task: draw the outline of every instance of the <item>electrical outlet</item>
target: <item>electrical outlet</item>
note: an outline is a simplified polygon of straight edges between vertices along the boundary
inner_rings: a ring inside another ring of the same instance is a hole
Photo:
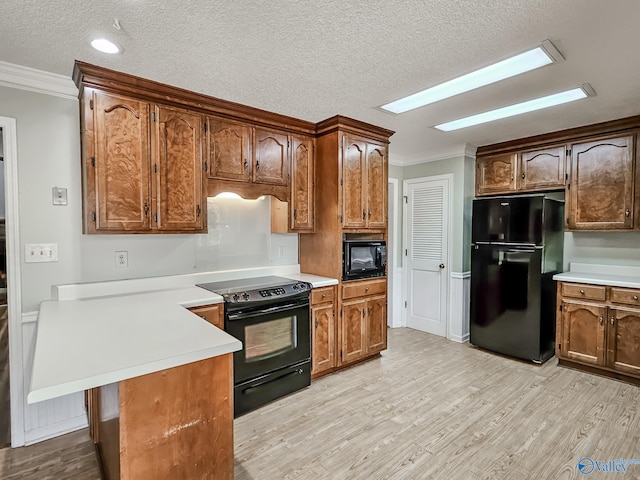
[[[67,205],[67,189],[59,187],[52,187],[52,201],[53,205]]]
[[[126,251],[116,251],[115,254],[115,268],[128,268],[128,252]]]
[[[284,258],[286,254],[286,247],[284,246],[279,246],[278,249],[278,254],[279,258]]]

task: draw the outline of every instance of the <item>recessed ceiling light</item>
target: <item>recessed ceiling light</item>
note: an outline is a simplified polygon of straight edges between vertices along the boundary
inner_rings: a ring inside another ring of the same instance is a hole
[[[541,45],[533,49],[480,69],[427,89],[379,107],[390,112],[398,114],[460,94],[549,64],[564,61],[562,56],[549,40],[545,40]]]
[[[91,41],[91,46],[95,49],[101,52],[109,54],[118,54],[122,52],[122,49],[116,44],[106,39],[102,38],[98,38]]]
[[[455,130],[517,115],[570,102],[588,97],[595,96],[595,92],[589,84],[584,84],[582,87],[576,88],[558,93],[512,105],[441,124],[435,126],[438,130],[447,131]]]

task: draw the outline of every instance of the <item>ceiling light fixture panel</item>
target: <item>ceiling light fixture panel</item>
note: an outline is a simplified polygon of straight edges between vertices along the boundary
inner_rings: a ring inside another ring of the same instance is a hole
[[[517,115],[567,103],[596,95],[592,87],[588,84],[585,84],[580,87],[516,104],[489,111],[452,121],[437,125],[433,127],[443,131],[451,131],[506,118]]]
[[[381,109],[398,114],[473,90],[550,64],[560,62],[564,60],[562,56],[549,40],[545,40],[541,45],[535,48],[480,69],[427,89],[381,106]]]

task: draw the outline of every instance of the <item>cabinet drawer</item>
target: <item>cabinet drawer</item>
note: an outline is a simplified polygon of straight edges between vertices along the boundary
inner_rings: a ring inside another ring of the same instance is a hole
[[[562,296],[586,299],[605,301],[606,296],[606,287],[602,286],[582,284],[568,283],[562,283]]]
[[[611,302],[627,304],[632,305],[640,305],[640,289],[623,288],[611,287]]]
[[[343,285],[343,299],[353,298],[363,296],[386,293],[386,279],[379,279],[381,280],[376,280],[353,283]]]
[[[322,288],[313,289],[311,293],[311,304],[313,305],[317,304],[333,302],[334,300],[334,287],[324,287]]]

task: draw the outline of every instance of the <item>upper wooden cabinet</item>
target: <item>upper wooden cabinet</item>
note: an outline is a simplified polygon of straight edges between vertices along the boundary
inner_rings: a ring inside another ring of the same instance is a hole
[[[348,134],[343,136],[342,149],[342,183],[343,228],[386,228],[387,154],[387,146],[362,137]]]
[[[519,154],[519,168],[517,189],[523,191],[544,190],[560,188],[564,188],[566,177],[566,145],[526,151]]]
[[[203,130],[203,117],[187,110],[161,106],[155,106],[155,134],[158,144],[157,154],[158,162],[153,166],[156,177],[157,205],[157,216],[153,216],[159,231],[200,231],[206,224],[206,201],[203,190],[202,136]]]
[[[306,136],[293,135],[291,146],[292,153],[291,164],[291,191],[290,214],[290,227],[292,231],[307,232],[314,231],[315,204],[315,197],[314,192],[315,182],[314,139]]]
[[[84,165],[85,215],[85,233],[129,231],[146,231],[151,229],[151,160],[149,123],[150,117],[150,107],[149,103],[123,96],[96,91],[88,91],[85,100],[85,124],[83,129],[86,152]]]
[[[259,128],[255,128],[254,139],[254,145],[253,182],[274,185],[289,185],[289,166],[290,162],[289,149],[290,144],[288,135],[285,133]]]
[[[287,133],[259,128],[255,128],[248,124],[209,117],[208,121],[209,169],[209,177],[217,179],[285,186],[289,184],[289,137]]]
[[[495,156],[481,157],[476,158],[476,194],[480,195],[495,194],[513,192],[516,190],[516,177],[517,173],[516,168],[516,154],[504,154]]]
[[[587,142],[575,143],[571,146],[571,170],[570,181],[567,187],[567,227],[571,230],[621,230],[632,229],[634,225],[634,202],[635,134],[611,138],[605,138]]]
[[[245,124],[211,117],[207,117],[208,129],[209,163],[208,174],[210,178],[248,182],[251,178],[252,146],[251,126]]]
[[[565,188],[565,158],[566,146],[561,146],[487,156],[479,156],[476,161],[476,195],[491,195],[508,193],[540,191]]]
[[[84,233],[172,233],[197,232],[206,229],[206,204],[204,197],[202,169],[202,117],[189,111],[150,103],[122,95],[85,88],[83,100],[83,119],[84,171],[83,180],[84,202]]]

